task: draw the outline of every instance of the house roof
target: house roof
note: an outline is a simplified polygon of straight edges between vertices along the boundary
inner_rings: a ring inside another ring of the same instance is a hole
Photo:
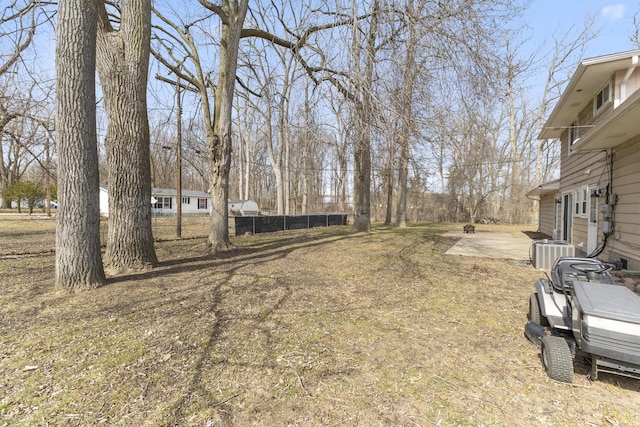
[[[176,189],[152,188],[151,191],[152,196],[164,196],[168,197],[177,195]],[[182,189],[182,197],[189,197],[210,198],[209,193],[195,190],[190,190]],[[100,190],[107,192],[109,188],[105,185],[100,185]]]
[[[560,179],[555,180],[546,182],[531,190],[527,193],[527,197],[529,198],[538,200],[544,195],[558,192],[560,185]]]
[[[628,69],[634,67],[633,58],[640,55],[640,50],[634,50],[586,59],[579,64],[574,74],[544,125],[539,135],[539,139],[559,138],[602,87],[608,78],[616,71]],[[617,145],[630,137],[626,130],[622,131],[613,126],[604,123],[597,125],[600,131],[597,139],[601,142],[609,140],[607,148]],[[618,109],[623,106],[627,108],[631,107],[635,110],[638,106],[632,107],[633,101],[638,99],[638,94],[636,93],[623,102],[612,116],[619,115]],[[606,148],[592,146],[593,142],[588,144],[584,141],[579,141],[583,149]],[[615,121],[618,126],[620,121],[613,117],[609,117],[607,121]],[[629,127],[634,127],[634,123],[629,123]],[[586,137],[591,138],[588,131]],[[638,123],[638,130],[640,130],[640,123]],[[576,145],[575,149],[581,149]],[[634,130],[628,128],[629,132]]]
[[[151,192],[153,196],[176,196],[177,193],[176,189],[152,188]],[[200,191],[182,189],[181,194],[182,192],[182,197],[190,197],[209,198],[210,196],[208,193]]]

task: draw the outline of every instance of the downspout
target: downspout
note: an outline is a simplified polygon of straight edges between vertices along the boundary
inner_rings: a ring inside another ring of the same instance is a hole
[[[638,59],[639,59],[638,55],[634,55],[632,58],[632,62],[630,67],[627,71],[620,85],[620,103],[624,101],[626,98],[626,83],[629,79],[631,75],[635,70],[638,64]]]

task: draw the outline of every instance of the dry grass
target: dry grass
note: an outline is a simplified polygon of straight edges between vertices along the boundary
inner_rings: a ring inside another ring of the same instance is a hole
[[[55,228],[56,216],[48,217],[43,212],[37,212],[32,215],[25,214],[19,215],[10,213],[0,214],[0,235],[1,241],[0,256],[23,255],[27,254],[32,255],[55,251]],[[207,236],[209,228],[209,218],[205,216],[185,215],[182,220],[182,230],[181,235],[182,239],[203,238]],[[152,222],[153,236],[156,241],[163,241],[176,239],[176,217],[166,216],[164,217],[153,217]],[[100,224],[101,232],[101,241],[104,245],[107,239],[107,219],[103,217]],[[230,229],[231,233],[235,232]]]
[[[212,257],[203,256],[203,239],[158,242],[156,249],[162,265],[152,271],[109,278],[109,285],[95,291],[69,295],[53,288],[53,255],[5,256],[0,263],[0,425],[172,425],[199,426],[222,425],[340,425],[449,426],[528,425],[535,426],[640,425],[640,383],[634,380],[604,375],[601,381],[591,383],[586,380],[586,367],[580,366],[573,386],[553,382],[543,373],[537,349],[523,338],[527,299],[539,274],[531,267],[508,260],[444,256],[444,252],[456,241],[441,234],[460,225],[423,225],[400,229],[376,226],[370,234],[354,233],[346,226],[236,238],[234,251]],[[514,231],[522,228],[499,226],[495,231]],[[3,246],[6,237],[0,220]]]

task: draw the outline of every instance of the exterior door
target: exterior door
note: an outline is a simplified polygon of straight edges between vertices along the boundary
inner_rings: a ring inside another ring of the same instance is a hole
[[[596,190],[596,186],[590,186],[589,189],[588,200],[587,198],[589,204],[588,209],[587,243],[587,256],[593,253],[596,249],[598,245],[598,217],[599,201],[597,197],[589,197]]]

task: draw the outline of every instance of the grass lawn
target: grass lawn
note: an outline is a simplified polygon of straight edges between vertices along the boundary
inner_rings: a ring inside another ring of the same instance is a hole
[[[403,229],[375,225],[371,233],[356,233],[344,226],[232,238],[235,250],[206,257],[203,238],[157,241],[156,249],[161,265],[154,270],[111,277],[107,286],[90,292],[67,294],[54,287],[54,252],[24,242],[40,242],[56,223],[50,219],[26,237],[14,230],[25,230],[0,217],[0,242],[13,249],[0,251],[0,425],[207,426],[379,426],[640,426],[640,381],[602,374],[598,382],[587,381],[588,367],[578,364],[573,385],[550,381],[541,366],[538,350],[523,337],[529,296],[539,272],[514,260],[443,255],[457,240],[442,233],[462,228],[460,224],[416,225]],[[531,227],[482,226],[502,232],[531,231]]]

